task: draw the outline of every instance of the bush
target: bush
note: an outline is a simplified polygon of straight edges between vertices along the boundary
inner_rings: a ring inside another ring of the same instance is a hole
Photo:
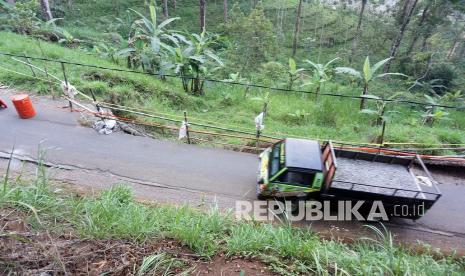
[[[457,76],[454,66],[450,64],[446,63],[442,63],[432,66],[425,79],[425,81],[438,80],[439,80],[437,84],[444,86],[446,88],[436,88],[435,91],[440,95],[444,94],[445,91],[450,90],[453,86],[453,82],[454,80]]]
[[[236,41],[228,51],[229,60],[238,68],[242,71],[249,71],[254,68],[253,64],[260,64],[267,61],[272,57],[274,57],[277,50],[274,37],[273,24],[265,15],[263,9],[259,8],[255,9],[247,16],[246,16],[234,7],[231,13],[231,21],[224,25],[224,33],[228,35],[232,38],[231,41]]]
[[[278,62],[266,62],[268,63],[263,63],[261,66],[260,79],[259,81],[264,83],[269,84],[275,85],[279,83],[284,82],[287,76],[287,71],[286,67],[282,64]]]
[[[0,6],[0,12],[6,12],[6,16],[0,18],[0,24],[2,30],[7,29],[23,34],[33,34],[40,29],[41,20],[37,16],[36,12],[39,8],[38,1],[32,0],[26,1],[18,2],[14,5],[6,5]]]

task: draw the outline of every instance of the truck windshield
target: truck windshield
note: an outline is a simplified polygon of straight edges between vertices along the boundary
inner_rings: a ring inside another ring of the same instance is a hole
[[[315,177],[315,173],[307,173],[301,172],[289,171],[284,174],[283,174],[281,182],[282,181],[293,185],[304,186],[311,186],[313,182]]]
[[[270,158],[270,175],[272,176],[276,174],[281,168],[280,162],[281,150],[281,145],[283,144],[282,142],[273,146],[273,147]]]

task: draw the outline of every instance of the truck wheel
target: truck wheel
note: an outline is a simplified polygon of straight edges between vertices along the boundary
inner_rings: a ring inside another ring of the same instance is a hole
[[[268,198],[262,194],[261,193],[260,189],[259,188],[260,183],[259,182],[256,186],[256,191],[257,199],[260,200],[265,200]]]

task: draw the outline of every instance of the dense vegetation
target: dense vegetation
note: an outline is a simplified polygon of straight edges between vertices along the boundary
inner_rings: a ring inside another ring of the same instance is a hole
[[[96,92],[100,98],[120,104],[145,108],[156,112],[180,115],[185,108],[194,119],[219,122],[253,131],[253,118],[262,110],[264,101],[269,101],[265,133],[281,136],[290,135],[349,141],[380,142],[381,125],[387,122],[386,141],[425,143],[424,147],[440,144],[463,144],[465,123],[461,110],[439,108],[436,104],[463,106],[464,101],[461,93],[464,53],[462,12],[463,6],[459,1],[399,1],[391,14],[378,14],[369,9],[376,4],[362,0],[367,6],[364,12],[341,5],[332,7],[303,0],[298,24],[295,13],[300,1],[234,1],[224,13],[222,0],[206,3],[205,32],[199,32],[199,3],[193,0],[180,2],[174,7],[175,1],[158,1],[155,7],[151,1],[122,1],[50,1],[50,11],[56,19],[47,20],[37,1],[16,1],[15,5],[4,5],[3,29],[61,44],[72,50],[41,41],[42,51],[34,40],[2,31],[0,49],[4,52],[18,53],[125,68],[160,74],[160,78],[72,67],[70,81],[85,93]],[[44,92],[50,89],[47,84],[39,84],[11,72],[0,71],[2,82],[11,82]],[[305,90],[313,94],[269,91],[265,89],[210,82],[203,78],[270,86],[293,90]],[[16,71],[30,73],[29,68],[2,56],[1,61]],[[380,99],[425,101],[426,106],[387,103]],[[350,96],[366,95],[366,100],[324,96],[329,93]],[[61,76],[59,65],[48,63],[49,70]],[[397,41],[399,46],[393,59],[393,49]],[[163,75],[174,75],[180,78],[167,78]],[[388,67],[390,73],[398,76],[386,76]],[[34,61],[42,68],[42,62]]]
[[[308,274],[334,275],[371,274],[400,275],[460,275],[464,273],[463,259],[452,256],[446,257],[437,252],[427,250],[421,254],[395,245],[392,235],[374,227],[377,239],[362,239],[349,245],[343,244],[333,240],[322,240],[309,230],[288,225],[275,226],[271,224],[233,220],[230,216],[222,214],[214,207],[207,211],[199,211],[186,206],[178,207],[159,205],[147,205],[135,201],[129,187],[122,185],[117,185],[94,196],[79,196],[65,191],[61,188],[51,185],[48,180],[48,174],[43,167],[38,167],[36,179],[28,180],[21,176],[12,178],[7,167],[5,178],[1,178],[0,201],[0,209],[5,208],[21,211],[27,219],[27,223],[36,232],[46,232],[50,234],[79,236],[85,239],[121,239],[140,244],[146,240],[173,238],[181,242],[203,258],[210,258],[221,252],[231,256],[237,255],[260,258],[268,263],[273,270],[283,275]],[[15,266],[0,263],[0,267],[6,268],[5,273]],[[27,241],[29,238],[21,238],[20,234],[15,234],[18,239]],[[142,272],[137,275],[152,275]]]

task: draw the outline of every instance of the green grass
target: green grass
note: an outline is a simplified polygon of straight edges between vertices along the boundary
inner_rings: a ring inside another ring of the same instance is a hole
[[[167,114],[173,118],[180,118],[185,109],[191,121],[202,123],[206,121],[254,132],[253,118],[262,110],[264,98],[268,90],[251,88],[248,97],[244,98],[245,87],[213,83],[206,83],[206,96],[197,97],[183,93],[179,79],[169,77],[167,81],[162,81],[155,77],[129,73],[121,73],[76,66],[66,65],[66,71],[70,82],[80,90],[89,95],[91,90],[102,100],[115,100],[120,104],[147,109],[151,112]],[[265,121],[266,128],[263,133],[279,137],[292,136],[355,142],[373,142],[380,133],[380,127],[373,125],[373,118],[358,112],[359,100],[328,97],[321,97],[317,103],[312,95],[302,95],[289,92],[271,92],[268,107],[268,116]],[[465,118],[462,111],[451,111],[449,120],[436,123],[433,127],[421,125],[421,107],[393,104],[388,107],[396,112],[387,127],[385,141],[425,143],[425,146],[437,144],[465,144]],[[55,44],[41,42],[46,57],[116,68],[123,68],[83,50],[65,48]],[[25,53],[32,56],[42,56],[37,41],[28,37],[6,32],[0,32],[3,39],[0,43],[0,51],[18,54]],[[25,89],[44,94],[50,93],[48,84],[28,77],[0,70],[0,82],[10,84],[19,89]],[[328,83],[322,88],[324,92],[337,93],[347,95],[359,95],[361,87],[341,83]],[[30,69],[25,65],[14,61],[7,57],[0,56],[0,66],[31,75]],[[47,62],[46,66],[51,73],[63,79],[60,64]],[[373,91],[383,91],[386,85],[380,82],[373,85]],[[42,68],[46,64],[34,60],[34,64]],[[415,100],[415,94],[406,96]],[[238,143],[233,138],[227,142]],[[60,89],[55,85],[55,94]],[[36,73],[44,78],[44,74]]]
[[[301,273],[334,274],[338,275],[347,274],[365,275],[369,274],[388,275],[461,275],[465,272],[463,259],[452,256],[444,256],[434,250],[420,253],[395,245],[392,236],[387,232],[373,227],[378,239],[362,239],[351,244],[345,244],[332,240],[323,240],[310,230],[291,226],[233,220],[228,214],[221,213],[216,207],[205,212],[187,206],[177,207],[166,205],[148,205],[137,202],[127,186],[117,185],[96,195],[77,196],[50,184],[45,170],[39,168],[36,180],[30,181],[19,178],[2,181],[5,185],[0,195],[0,208],[9,207],[17,209],[29,214],[28,221],[35,231],[47,230],[54,233],[73,232],[84,238],[129,239],[135,242],[149,239],[174,238],[205,258],[210,258],[222,251],[228,255],[254,256],[263,259],[277,272],[290,274]],[[157,259],[163,256],[149,257],[145,261],[148,267],[153,258]]]

